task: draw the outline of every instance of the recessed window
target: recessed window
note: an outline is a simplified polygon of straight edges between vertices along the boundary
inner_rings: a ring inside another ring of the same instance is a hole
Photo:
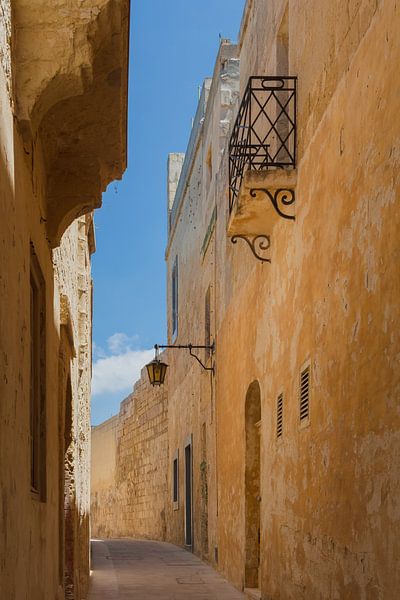
[[[278,438],[282,437],[283,433],[283,394],[280,394],[277,399],[277,411],[276,430],[276,434],[277,438]]]
[[[172,337],[176,337],[178,330],[178,259],[176,256],[174,263],[172,271],[172,279],[171,283],[172,289],[172,296],[171,300],[172,310]]]
[[[172,464],[172,494],[173,506],[175,510],[179,508],[179,460],[178,449],[175,453]]]
[[[45,348],[46,344],[45,329],[46,325],[45,312],[45,288],[43,275],[37,257],[32,248],[31,255],[30,284],[30,355],[31,359],[30,380],[30,480],[31,490],[35,497],[41,501],[45,501],[46,497],[46,361]]]
[[[282,18],[276,39],[276,72],[279,77],[289,75],[289,10],[287,5],[285,12]],[[287,141],[289,136],[289,120],[282,113],[278,118],[276,124],[276,131],[280,139]],[[287,152],[284,144],[279,149],[277,156],[277,160],[285,161],[287,158]],[[283,107],[289,100],[289,92],[282,92],[279,96],[279,100]],[[280,108],[277,107],[280,113]]]
[[[209,285],[205,297],[205,333],[204,346],[211,346],[211,289]],[[205,355],[206,361],[210,357],[211,353],[210,349],[205,349]]]
[[[211,143],[210,145],[207,152],[206,159],[206,191],[208,192],[212,179],[212,150]]]
[[[286,8],[280,24],[276,39],[276,72],[278,76],[289,76],[289,11],[287,6]]]
[[[300,384],[299,407],[299,411],[300,423],[305,423],[309,421],[310,413],[309,405],[310,393],[310,367],[309,365],[301,371],[300,378]]]

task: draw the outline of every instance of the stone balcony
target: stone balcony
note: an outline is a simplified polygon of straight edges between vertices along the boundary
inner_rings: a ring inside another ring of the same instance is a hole
[[[120,178],[126,167],[127,89],[128,68],[129,0],[15,0],[13,7],[14,36],[12,50],[13,91],[12,98],[17,130],[22,138],[25,153],[32,168],[40,170],[40,202],[50,246],[56,247],[64,231],[73,220],[101,205],[101,194],[112,180]]]
[[[234,244],[239,239],[246,241],[256,258],[264,262],[271,262],[268,252],[271,244],[271,233],[276,223],[280,220],[294,221],[295,217],[296,157],[296,95],[297,81],[296,77],[281,76],[254,76],[249,79],[232,132],[229,147],[229,211],[230,215],[227,228],[227,234]]]

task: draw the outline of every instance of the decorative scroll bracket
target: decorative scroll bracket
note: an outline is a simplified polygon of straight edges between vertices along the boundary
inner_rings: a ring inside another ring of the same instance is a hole
[[[215,374],[214,366],[208,367],[204,364],[201,360],[193,351],[193,349],[204,349],[209,350],[213,355],[215,351],[215,341],[210,345],[195,345],[191,344],[183,345],[161,345],[157,344],[154,346],[156,355],[155,357],[157,360],[159,350],[160,348],[165,349],[188,349],[191,356],[195,358],[200,364],[205,371],[210,371]]]
[[[291,220],[295,220],[295,216],[286,214],[283,210],[284,207],[290,206],[295,203],[295,190],[282,188],[277,189],[272,192],[265,188],[251,188],[250,191],[250,196],[254,198],[256,197],[258,192],[261,192],[267,195],[278,215],[286,219]]]
[[[255,257],[262,262],[266,262],[271,263],[271,259],[262,255],[270,249],[271,242],[270,241],[270,236],[264,235],[249,236],[241,235],[236,235],[231,238],[231,243],[236,244],[238,239],[242,239],[247,243]]]

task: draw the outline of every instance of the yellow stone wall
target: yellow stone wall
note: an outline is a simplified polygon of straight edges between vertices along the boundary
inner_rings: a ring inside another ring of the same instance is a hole
[[[213,79],[205,82],[175,197],[174,204],[169,214],[171,226],[166,255],[167,263],[168,336],[169,343],[202,345],[206,344],[205,319],[206,290],[210,289],[210,327],[211,341],[215,339],[218,298],[216,294],[218,257],[216,253],[215,226],[217,215],[215,210],[216,178],[238,94],[239,74],[236,46],[224,41],[217,58]],[[216,457],[217,430],[216,397],[215,381],[186,350],[168,350],[169,375],[168,414],[169,461],[168,470],[169,488],[172,488],[172,466],[174,457],[179,454],[179,504],[174,507],[171,498],[167,506],[168,540],[185,546],[185,447],[190,438],[192,443],[193,533],[192,550],[206,559],[214,562],[218,553],[217,530],[218,507],[217,490],[218,475]],[[178,265],[179,294],[178,307],[178,329],[176,337],[172,336],[172,271],[176,260]],[[208,368],[212,366],[212,359],[203,349],[195,351]]]
[[[272,231],[272,265],[257,263],[246,246],[232,246],[225,236],[227,164],[220,174],[217,233],[218,312],[216,397],[218,410],[219,536],[220,567],[239,588],[245,585],[244,530],[244,399],[253,379],[260,382],[262,406],[261,449],[261,590],[265,598],[394,598],[398,597],[399,515],[399,335],[395,324],[399,318],[398,254],[399,250],[399,116],[396,103],[400,82],[395,70],[399,59],[399,7],[393,2],[309,2],[289,4],[289,75],[298,75],[298,163],[295,223],[281,221]],[[248,15],[243,24],[241,46],[241,89],[251,74],[275,74],[274,44],[285,2],[248,2]],[[311,364],[311,420],[308,428],[299,428],[298,405],[300,368],[307,359]],[[276,398],[284,392],[284,437],[276,440]]]
[[[84,600],[87,596],[89,573],[89,522],[90,385],[91,373],[91,294],[90,256],[94,249],[92,209],[100,204],[101,191],[110,180],[121,175],[125,165],[126,88],[123,82],[116,88],[103,81],[111,68],[119,66],[125,84],[126,68],[127,2],[121,2],[112,20],[114,3],[102,2],[99,11],[42,2],[38,11],[32,2],[1,0],[0,5],[0,479],[0,596],[12,600]],[[31,445],[30,408],[31,386],[31,342],[30,269],[32,247],[43,275],[45,324],[43,339],[45,405],[45,495],[31,493]],[[101,158],[93,147],[85,147],[89,135],[76,134],[84,125],[85,118],[107,140],[109,128],[114,131],[110,147],[104,144]],[[82,66],[82,55],[71,40],[74,35],[95,43]],[[78,160],[84,155],[92,165],[90,177],[82,162],[77,169],[68,159]],[[90,107],[94,87],[99,92],[96,119]],[[91,63],[99,59],[99,48],[107,53],[101,62],[101,77]],[[66,36],[62,45],[60,33],[68,18],[72,37]],[[77,70],[85,81],[83,87],[74,87],[78,80],[68,69]],[[58,51],[51,53],[42,40],[51,45],[56,30]],[[51,64],[59,77],[57,83],[45,68]],[[97,19],[94,37],[84,35]],[[55,198],[49,191],[56,188],[62,194]],[[101,99],[103,92],[108,96],[103,106]],[[120,32],[119,41],[110,32]],[[113,103],[113,113],[104,105]],[[62,118],[56,117],[62,103]],[[84,24],[79,20],[85,12]]]
[[[89,522],[90,498],[90,412],[91,376],[92,301],[91,255],[94,250],[93,216],[90,214],[79,218],[71,224],[62,237],[60,246],[53,251],[54,275],[56,286],[55,312],[60,314],[61,327],[60,370],[64,374],[60,376],[59,391],[63,389],[65,372],[70,377],[72,397],[72,419],[71,428],[72,440],[68,458],[63,460],[69,460],[72,480],[64,491],[64,514],[66,519],[65,530],[69,527],[73,533],[73,547],[74,593],[77,598],[86,598],[89,582]],[[60,397],[60,427],[63,422],[66,429],[64,404],[67,399]],[[69,550],[64,548],[64,560],[68,560]],[[72,348],[72,356],[68,355]]]
[[[20,138],[15,131],[4,69],[0,69],[0,235],[1,241],[0,264],[0,370],[0,425],[0,476],[2,492],[0,498],[0,528],[2,532],[0,544],[0,576],[3,595],[8,598],[26,598],[28,580],[32,599],[54,599],[58,586],[58,557],[54,550],[58,545],[58,383],[58,315],[53,312],[54,292],[52,258],[46,240],[38,204],[33,193],[29,157],[25,155]],[[49,464],[47,483],[48,497],[46,505],[33,500],[30,493],[30,442],[29,405],[30,383],[30,280],[30,244],[32,240],[46,281],[47,342],[48,368],[47,392],[49,397],[47,417],[47,447],[53,449],[53,458]]]
[[[202,555],[201,454],[201,427],[206,422],[211,437],[206,464],[211,475],[208,503],[209,556],[238,588],[245,588],[245,496],[245,398],[251,383],[258,380],[261,394],[260,585],[263,598],[307,598],[396,598],[399,587],[399,430],[398,407],[399,388],[399,280],[398,266],[399,244],[399,147],[400,120],[398,112],[399,8],[394,1],[323,2],[310,0],[303,3],[255,0],[247,2],[239,45],[241,94],[250,75],[277,75],[276,35],[285,27],[289,37],[289,75],[298,76],[298,151],[295,222],[279,220],[271,234],[271,265],[257,261],[243,241],[233,245],[226,234],[228,218],[227,145],[216,167],[215,183],[209,184],[207,170],[209,143],[204,132],[186,170],[191,175],[181,204],[178,185],[167,252],[169,303],[173,262],[178,255],[180,301],[177,343],[204,343],[204,296],[210,283],[213,293],[216,376],[212,384],[196,362],[183,351],[169,351],[169,478],[175,450],[193,433],[194,463],[194,551]],[[299,371],[308,360],[311,367],[310,426],[299,426]],[[175,512],[169,504],[172,516],[169,540],[184,544],[183,510]],[[282,391],[284,395],[283,437],[276,440],[276,401]],[[205,254],[201,251],[215,204],[217,220]],[[210,104],[208,109],[218,121],[218,111]],[[213,119],[206,115],[204,128]]]
[[[117,497],[116,486],[117,442],[118,414],[99,425],[92,428],[91,433],[91,514],[90,518],[91,524],[91,536],[102,538],[113,537],[110,524],[115,522],[118,511],[116,504]]]
[[[133,399],[136,393],[138,405],[166,406],[166,401],[140,387],[122,406],[117,422],[116,465],[107,484],[97,482],[92,499],[97,525],[105,523],[104,534],[152,536],[185,545],[184,447],[191,440],[193,451],[193,551],[216,565],[240,590],[249,585],[246,555],[257,528],[246,520],[249,487],[260,507],[260,564],[258,582],[263,599],[398,599],[400,444],[398,405],[399,391],[399,205],[400,119],[398,111],[399,8],[394,0],[317,1],[249,0],[245,8],[238,49],[223,40],[212,80],[206,80],[185,157],[172,155],[168,204],[169,236],[166,254],[168,273],[168,343],[205,343],[205,295],[211,289],[211,335],[217,346],[212,362],[201,349],[198,356],[209,366],[215,363],[215,377],[211,377],[186,350],[168,350],[168,415],[163,412],[163,428],[154,427],[152,414],[145,411],[141,422]],[[250,75],[282,75],[277,37],[288,39],[288,75],[298,76],[298,149],[295,222],[278,220],[271,233],[271,264],[258,262],[242,240],[233,246],[228,236],[228,140],[238,103]],[[310,421],[305,427],[299,423],[299,384],[302,365],[310,364]],[[172,334],[172,272],[177,258],[179,277],[178,332]],[[259,495],[255,458],[246,461],[246,438],[256,425],[260,441],[251,440],[253,453],[259,451]],[[172,462],[179,455],[179,501],[172,503]],[[260,389],[261,421],[256,423],[257,411],[246,415],[246,402]],[[276,439],[277,397],[283,393],[283,435]],[[167,490],[155,512],[152,489]],[[94,429],[92,442],[100,448],[106,430]],[[116,479],[113,515],[105,512]],[[148,426],[154,436],[146,446],[142,438]],[[161,483],[159,463],[168,479]]]
[[[92,427],[92,472],[91,495],[91,532],[93,537],[131,537],[164,540],[166,536],[166,519],[165,508],[167,504],[167,466],[168,448],[167,425],[168,406],[167,401],[167,385],[160,388],[152,388],[147,379],[147,373],[143,372],[140,380],[135,384],[133,392],[121,404],[119,414],[98,426]]]
[[[91,217],[83,217],[73,223],[63,237],[59,248],[52,252],[47,243],[45,227],[32,183],[30,163],[14,125],[6,82],[0,68],[0,104],[1,174],[0,180],[1,294],[0,320],[1,324],[1,457],[0,466],[2,486],[0,518],[2,534],[0,545],[2,593],[9,598],[23,598],[29,588],[29,597],[37,600],[61,598],[63,583],[59,573],[60,534],[64,512],[60,483],[63,478],[62,452],[65,403],[64,376],[71,375],[75,442],[72,468],[75,476],[73,525],[75,540],[75,598],[84,598],[87,592],[89,557],[88,535],[89,437],[89,411],[91,367],[91,285],[88,234]],[[29,280],[31,243],[38,258],[45,281],[46,294],[47,416],[47,501],[42,503],[32,497],[30,491],[30,426],[29,422],[30,354]],[[62,323],[64,319],[67,335],[63,351],[59,341],[63,339]],[[35,175],[40,182],[40,167]]]

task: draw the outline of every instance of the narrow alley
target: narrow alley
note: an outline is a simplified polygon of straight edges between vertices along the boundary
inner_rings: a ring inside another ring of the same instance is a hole
[[[0,0],[0,600],[400,600],[400,0]]]
[[[160,542],[126,539],[101,540],[97,539],[92,541],[92,567],[90,600],[188,600],[242,600],[246,597],[234,588],[216,572],[194,555],[172,544]]]

